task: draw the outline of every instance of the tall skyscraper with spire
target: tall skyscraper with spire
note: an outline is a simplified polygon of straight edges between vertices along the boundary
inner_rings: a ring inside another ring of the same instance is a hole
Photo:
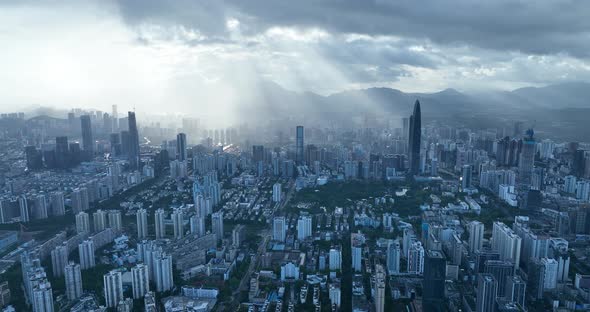
[[[418,174],[419,170],[420,160],[421,132],[421,114],[420,103],[417,99],[414,106],[413,114],[410,116],[409,125],[409,145],[408,149],[409,163],[409,173],[413,175]]]

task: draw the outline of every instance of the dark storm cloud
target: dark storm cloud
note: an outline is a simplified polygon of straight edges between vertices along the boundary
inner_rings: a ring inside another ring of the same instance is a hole
[[[131,23],[151,21],[157,22],[178,23],[205,33],[217,36],[224,34],[226,18],[230,16],[245,22],[244,32],[255,34],[274,26],[293,27],[318,27],[333,33],[358,33],[372,35],[398,36],[408,38],[427,39],[435,43],[447,45],[459,44],[503,51],[518,51],[528,54],[546,54],[565,53],[577,57],[588,57],[590,53],[590,1],[557,0],[549,1],[477,1],[463,0],[451,1],[429,0],[422,1],[388,0],[320,0],[272,0],[181,1],[165,2],[153,0],[143,1],[136,0],[130,1],[120,0],[121,14]]]

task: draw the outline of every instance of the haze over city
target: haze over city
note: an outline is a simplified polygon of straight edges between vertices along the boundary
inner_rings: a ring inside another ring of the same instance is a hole
[[[567,0],[544,1],[250,0],[154,0],[14,1],[0,1],[0,312],[133,312],[292,312],[305,311],[328,312],[485,312],[590,311],[590,18],[590,2]]]

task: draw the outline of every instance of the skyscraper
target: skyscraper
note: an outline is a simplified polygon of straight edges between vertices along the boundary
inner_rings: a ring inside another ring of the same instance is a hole
[[[88,269],[94,267],[95,267],[95,263],[94,244],[92,240],[85,240],[78,245],[79,249],[80,266],[82,270]]]
[[[421,135],[421,114],[420,103],[417,99],[414,106],[413,114],[410,116],[409,127],[409,146],[408,150],[409,162],[409,173],[413,175],[417,175],[419,171],[420,157]]]
[[[182,238],[184,234],[184,223],[183,214],[182,210],[179,209],[175,209],[172,214],[171,216],[173,224],[173,229],[174,237],[178,239]]]
[[[55,216],[60,216],[65,214],[65,204],[64,197],[62,192],[57,191],[50,194],[51,210],[51,214]]]
[[[154,274],[156,289],[159,292],[171,290],[174,285],[173,283],[172,256],[165,253],[161,253],[160,255],[156,255],[153,260],[154,270]]]
[[[187,154],[187,138],[185,133],[178,133],[177,136],[177,146],[176,144],[177,150],[177,159],[180,161],[186,161],[188,157]]]
[[[503,223],[497,221],[493,223],[492,244],[492,249],[498,252],[500,256],[500,260],[511,261],[514,265],[515,269],[517,269],[520,263],[521,245],[522,239],[511,229]]]
[[[506,300],[519,304],[523,308],[525,307],[526,291],[526,285],[522,278],[516,275],[508,278],[506,282],[505,291],[505,296]]]
[[[129,134],[129,145],[127,150],[128,152],[130,167],[133,169],[139,169],[140,158],[139,137],[136,121],[136,117],[134,112],[128,112]]]
[[[137,232],[138,238],[141,239],[146,238],[148,234],[148,232],[147,211],[145,209],[141,208],[140,210],[139,208],[136,214]]]
[[[77,214],[75,220],[76,218],[76,230],[78,234],[83,233],[89,233],[90,231],[89,215],[85,212],[82,211]]]
[[[65,273],[65,277],[66,295],[69,300],[74,300],[79,298],[82,296],[83,288],[81,274],[81,270],[80,265],[73,262],[69,262],[64,269]]]
[[[114,230],[121,230],[122,228],[122,224],[121,211],[117,210],[110,210],[109,209],[108,214],[109,227],[113,229]]]
[[[329,269],[332,271],[340,270],[341,269],[342,255],[340,250],[332,248],[329,252]]]
[[[476,312],[495,312],[495,303],[497,295],[497,282],[493,275],[484,273],[478,274],[478,284],[477,293],[476,308]]]
[[[282,198],[281,189],[281,184],[277,182],[273,185],[273,189],[272,196],[273,202],[280,202]]]
[[[281,217],[275,217],[273,220],[273,240],[278,241],[284,242],[286,237],[286,221],[284,216],[279,216]]]
[[[82,136],[82,148],[84,151],[87,158],[88,159],[92,157],[94,153],[94,142],[92,132],[92,127],[91,123],[90,116],[86,115],[82,115],[80,118],[81,122]]]
[[[99,232],[104,230],[107,226],[107,212],[103,210],[99,209],[97,211],[93,213],[93,219],[94,231]]]
[[[143,264],[138,264],[131,269],[132,279],[132,284],[133,298],[136,299],[142,298],[149,290],[149,280],[148,269],[147,265]]]
[[[398,274],[400,271],[400,266],[401,250],[399,241],[396,240],[388,244],[387,248],[387,252],[386,259],[387,270],[389,274]]]
[[[165,237],[165,233],[166,233],[165,229],[165,225],[164,221],[165,217],[165,213],[163,209],[157,209],[154,214],[155,224],[156,239],[161,239]]]
[[[117,105],[112,105],[112,127],[111,132],[113,133],[118,132],[119,126],[119,120],[118,116]]]
[[[90,209],[89,208],[89,202],[88,189],[85,187],[82,187],[74,189],[71,195],[72,206],[74,213],[76,213]]]
[[[302,126],[297,126],[296,129],[296,164],[301,166],[304,162],[304,127]]]
[[[497,282],[497,297],[504,297],[505,292],[506,282],[509,278],[509,277],[513,275],[514,268],[512,263],[508,261],[494,260],[487,260],[484,265],[485,269],[484,268],[485,273],[492,274]]]
[[[212,226],[213,233],[215,233],[218,241],[222,239],[223,239],[224,234],[223,221],[223,214],[220,210],[219,212],[213,213],[211,218]]]
[[[123,299],[123,292],[122,279],[121,272],[113,270],[109,272],[103,276],[104,294],[105,301],[107,307],[112,308],[117,306],[119,302]]]
[[[45,280],[40,283],[34,286],[32,293],[32,303],[34,312],[54,312],[54,304],[53,299],[52,288],[50,282]]]
[[[312,220],[310,216],[300,216],[298,220],[297,227],[297,239],[300,240],[304,240],[312,235]]]
[[[530,186],[531,184],[534,165],[534,160],[536,149],[536,143],[533,137],[533,130],[529,129],[527,132],[528,136],[524,138],[523,143],[522,149],[518,164],[518,171],[519,183],[525,186]]]
[[[478,221],[473,221],[468,224],[469,239],[469,250],[472,254],[473,253],[482,249],[483,245],[484,224]]]
[[[68,249],[66,245],[60,245],[55,248],[55,249],[51,251],[51,255],[53,274],[54,277],[58,277],[62,276],[64,272],[64,268],[68,261]]]
[[[59,136],[57,137],[56,138],[56,148],[55,150],[56,164],[58,168],[67,168],[69,165],[69,152],[68,137],[66,136]]]
[[[373,286],[375,290],[374,299],[375,308],[375,312],[384,312],[385,294],[386,279],[386,275],[385,270],[381,264],[375,264],[375,271],[374,284]],[[429,311],[428,309],[424,311]]]
[[[253,145],[252,148],[253,155],[252,159],[255,164],[259,162],[264,160],[264,146],[262,145]]]
[[[465,165],[462,167],[461,184],[461,188],[464,193],[466,189],[470,189],[472,185],[472,169],[471,165]]]
[[[445,285],[446,271],[446,261],[444,255],[439,251],[430,250],[426,252],[426,256],[424,266],[423,293],[423,303],[424,311],[444,311]]]

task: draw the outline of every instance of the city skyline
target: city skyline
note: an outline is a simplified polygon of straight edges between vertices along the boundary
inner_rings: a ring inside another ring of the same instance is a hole
[[[0,83],[0,312],[81,312],[85,311],[210,312],[373,312],[396,311],[421,312],[567,312],[590,311],[590,134],[587,125],[590,114],[590,3],[570,0],[543,2],[501,0],[478,2],[463,0],[438,1],[276,0],[160,0],[15,1],[0,1]]]

